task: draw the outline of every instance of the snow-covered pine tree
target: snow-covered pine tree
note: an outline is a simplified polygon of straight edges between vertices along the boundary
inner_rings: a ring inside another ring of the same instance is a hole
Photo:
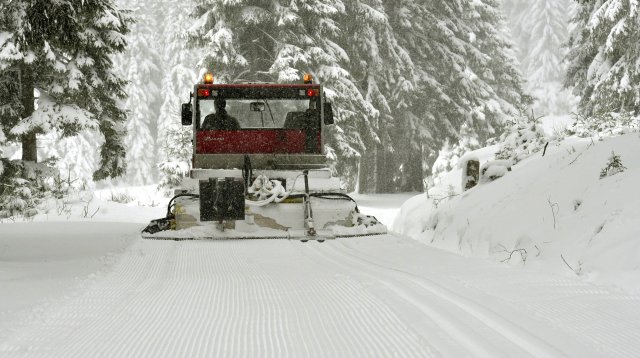
[[[627,169],[622,163],[620,155],[616,155],[614,151],[612,151],[611,155],[608,160],[605,167],[601,170],[600,175],[600,180],[608,176],[616,175],[616,174],[624,172]]]
[[[325,1],[313,0],[300,7],[293,1],[291,10],[296,11],[299,19],[296,25],[288,30],[290,42],[295,46],[304,50],[309,61],[305,63],[290,63],[291,70],[297,69],[298,73],[312,72],[324,86],[328,99],[333,102],[336,124],[328,128],[327,149],[335,173],[343,179],[348,189],[352,190],[356,188],[360,164],[367,151],[367,140],[375,137],[375,121],[380,113],[365,96],[357,84],[357,79],[352,73],[351,67],[358,58],[345,49],[344,36],[356,37],[345,29],[342,21],[348,10],[344,2],[339,0]],[[295,32],[307,30],[308,38],[304,44]],[[280,52],[279,59],[289,57]],[[298,3],[304,4],[303,0]]]
[[[472,74],[469,79],[474,86],[467,90],[474,94],[475,99],[472,115],[466,119],[466,123],[470,126],[477,135],[478,142],[482,143],[499,132],[508,118],[517,114],[520,107],[530,102],[530,97],[524,95],[522,88],[522,78],[517,66],[516,60],[511,55],[511,46],[506,40],[501,29],[503,22],[497,0],[482,0],[464,2],[460,19],[462,23],[460,37],[468,36],[466,51],[467,70]]]
[[[103,139],[96,131],[90,130],[79,133],[72,137],[66,137],[62,138],[59,134],[53,133],[39,137],[40,146],[37,154],[47,158],[56,158],[55,167],[59,170],[61,178],[71,181],[77,187],[81,187],[92,182],[92,174],[100,160],[99,154],[95,149],[97,145],[100,145]]]
[[[418,144],[422,139],[423,145],[407,158],[408,162],[419,160],[421,166],[430,166],[436,158],[435,154],[448,141],[452,151],[470,150],[482,144],[489,138],[499,133],[505,120],[520,106],[528,101],[521,88],[521,77],[515,66],[515,60],[509,56],[509,46],[500,30],[502,25],[496,2],[491,0],[474,1],[460,0],[441,2],[413,2],[409,0],[396,2],[390,11],[400,44],[408,51],[415,65],[416,95],[407,97],[409,118],[422,118],[412,122],[413,132],[420,134],[412,139]]]
[[[158,34],[164,15],[156,1],[142,0],[127,0],[121,1],[121,5],[130,8],[137,23],[132,25],[128,37],[129,46],[126,51],[119,55],[116,60],[120,73],[128,82],[126,89],[128,95],[124,107],[129,114],[126,124],[127,134],[124,139],[124,144],[126,148],[126,160],[128,165],[126,174],[117,180],[132,185],[144,185],[156,182],[157,177],[156,154],[157,123],[160,112],[162,96],[162,63],[160,51],[163,40]]]
[[[183,178],[188,174],[192,152],[191,142],[192,136],[191,128],[181,126],[179,108],[181,102],[186,102],[196,80],[195,64],[201,56],[198,51],[187,48],[186,31],[193,20],[188,16],[194,5],[190,0],[177,3],[172,1],[164,1],[162,5],[163,20],[167,23],[172,22],[175,26],[164,26],[162,36],[164,42],[162,48],[162,62],[164,66],[162,85],[162,103],[158,120],[158,135],[157,152],[160,174],[160,182],[159,187],[167,189],[178,186]]]
[[[17,76],[17,72],[13,72],[6,70],[0,73],[0,176],[2,176],[4,172],[4,152],[2,148],[6,145],[7,137],[4,132],[7,119],[12,118],[19,118],[19,115],[22,110],[20,99],[20,95],[19,81],[16,81]],[[0,48],[5,47],[5,43],[9,38],[6,33],[0,32]]]
[[[534,117],[534,113],[522,113],[518,116],[513,118],[512,122],[497,140],[498,149],[495,155],[495,159],[500,160],[508,160],[513,165],[530,156],[537,152],[542,151],[549,142],[554,140],[546,135],[545,131],[540,122],[540,117]]]
[[[400,166],[393,158],[396,146],[391,136],[404,125],[399,120],[399,103],[405,98],[412,87],[410,79],[413,66],[411,59],[405,50],[399,46],[396,36],[391,26],[383,0],[346,0],[345,12],[337,18],[343,34],[340,38],[340,44],[345,50],[350,60],[346,66],[352,75],[357,80],[356,85],[366,100],[375,109],[359,129],[365,147],[359,165],[358,188],[360,192],[385,192],[394,191],[394,186]]]
[[[126,37],[129,47],[124,53],[114,56],[114,63],[120,77],[128,81],[125,90],[128,96],[122,108],[129,114],[126,123],[127,134],[123,141],[126,151],[127,173],[114,181],[132,184],[148,184],[156,179],[155,139],[155,125],[159,109],[158,98],[164,93],[160,87],[160,60],[157,52],[164,37],[157,35],[157,30],[164,21],[165,12],[160,10],[156,1],[135,0],[137,1],[117,1],[118,7],[130,9],[132,17],[136,20]],[[85,181],[90,180],[90,175],[96,168],[99,159],[91,148],[102,141],[98,133],[94,131],[87,131],[72,138],[61,138],[57,133],[50,133],[40,139],[43,145],[38,148],[39,156],[60,158],[55,164],[64,175]]]
[[[393,130],[389,131],[396,148],[393,159],[400,169],[396,171],[398,176],[395,180],[395,190],[410,191],[422,191],[425,171],[433,161],[440,147],[444,145],[446,136],[453,136],[457,131],[451,123],[447,123],[447,112],[452,111],[459,117],[463,111],[455,108],[457,106],[445,91],[447,85],[443,82],[456,67],[460,59],[448,48],[453,44],[445,37],[451,33],[449,29],[452,19],[430,7],[426,2],[409,0],[385,1],[391,25],[397,37],[399,45],[407,51],[413,63],[412,71],[408,74],[409,78],[399,78],[402,91],[397,91],[393,97],[394,109]],[[437,138],[438,134],[444,137]]]
[[[577,15],[572,21],[574,28],[570,35],[569,43],[570,50],[567,56],[569,67],[565,85],[574,87],[574,92],[580,96],[579,109],[580,114],[586,117],[598,117],[609,112],[630,112],[635,115],[640,114],[640,68],[637,63],[640,56],[640,25],[639,2],[635,0],[597,0],[593,1],[580,1]]]
[[[196,0],[196,5],[192,15],[196,20],[188,32],[191,46],[204,48],[206,52],[200,61],[199,66],[214,72],[215,81],[221,83],[233,83],[239,81],[269,81],[273,80],[268,74],[268,70],[273,62],[274,56],[273,48],[274,42],[271,34],[275,33],[273,20],[275,17],[271,9],[274,5],[272,1],[267,2],[244,0],[225,2],[214,0]]]
[[[534,96],[535,101],[532,107],[537,115],[571,113],[576,100],[568,90],[563,88],[562,81],[566,72],[566,65],[563,61],[567,51],[564,45],[568,39],[570,0],[539,0],[535,1],[519,0],[506,0],[503,4],[507,17],[509,28],[515,45],[517,58],[520,62],[522,71],[527,80],[526,91]]]
[[[36,0],[28,2],[18,1],[3,2],[0,9],[0,66],[2,82],[8,80],[20,83],[19,104],[14,100],[3,104],[1,120],[4,133],[9,141],[21,141],[23,147],[22,158],[26,161],[37,161],[37,134],[57,131],[64,136],[71,136],[86,128],[98,128],[105,140],[100,150],[101,162],[93,177],[97,180],[122,175],[126,166],[123,159],[125,152],[122,142],[124,131],[125,112],[119,107],[119,100],[125,97],[123,89],[125,82],[114,73],[111,57],[125,49],[126,44],[125,37],[131,20],[127,13],[118,9],[111,0],[97,0],[89,2],[78,0],[59,2]],[[38,109],[34,111],[34,88],[40,92]]]

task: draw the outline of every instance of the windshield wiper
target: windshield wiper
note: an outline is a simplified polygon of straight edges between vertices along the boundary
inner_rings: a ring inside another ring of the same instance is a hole
[[[269,113],[273,123],[273,126],[276,127],[275,119],[274,118],[269,104],[266,98],[259,98],[263,100],[267,107],[269,111]],[[263,128],[264,127],[264,123],[262,123]]]

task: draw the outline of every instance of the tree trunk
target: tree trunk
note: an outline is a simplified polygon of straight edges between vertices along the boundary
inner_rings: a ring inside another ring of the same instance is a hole
[[[364,150],[360,159],[358,177],[358,193],[376,193],[376,150],[375,145],[373,145]]]
[[[393,185],[394,178],[397,173],[397,169],[394,164],[392,152],[391,154],[387,149],[388,144],[386,145],[381,145],[376,147],[377,153],[377,159],[376,164],[377,168],[376,185],[376,193],[390,193],[395,191]]]
[[[403,191],[408,192],[415,191],[420,192],[424,191],[424,186],[423,182],[424,178],[423,163],[423,152],[422,148],[415,149],[411,148],[409,150],[412,155],[409,157],[409,161],[405,163],[406,167],[404,180]]]
[[[21,102],[24,109],[22,116],[23,119],[31,116],[35,110],[34,103],[34,85],[33,78],[29,71],[23,69],[21,78],[22,82],[22,93]],[[37,144],[36,131],[34,130],[22,136],[21,140],[22,144],[22,161],[30,161],[37,162]]]

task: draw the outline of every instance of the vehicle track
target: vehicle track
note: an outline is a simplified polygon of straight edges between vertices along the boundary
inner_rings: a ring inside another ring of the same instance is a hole
[[[406,304],[414,307],[415,311],[428,317],[451,339],[447,342],[431,343],[437,345],[445,356],[450,356],[450,354],[479,357],[517,356],[550,357],[563,356],[561,352],[505,318],[426,279],[394,267],[382,265],[354,252],[341,243],[334,245],[326,245],[319,247],[310,254],[320,256],[320,260],[325,260],[344,267],[348,270],[373,278],[402,299]],[[466,351],[462,352],[455,349],[459,345]],[[454,347],[449,346],[453,343]]]
[[[243,241],[191,242],[159,242],[142,241],[135,243],[110,272],[99,278],[86,291],[48,311],[40,319],[29,322],[5,342],[0,342],[0,356],[11,357],[198,357],[427,357],[432,355],[428,344],[403,323],[388,307],[349,276],[308,261],[296,248],[308,244],[278,240],[270,241],[248,240]]]
[[[403,238],[387,235],[374,238],[342,239],[323,243],[280,240],[242,240],[170,242],[141,240],[133,244],[109,270],[99,275],[79,293],[16,325],[16,331],[0,342],[1,357],[410,357],[557,357],[562,356],[633,357],[636,352],[638,305],[637,297],[617,296],[580,282],[546,275],[532,276],[479,260],[466,259],[428,248]],[[606,332],[597,337],[586,323],[595,319],[601,328],[622,323],[626,330],[614,338]],[[625,305],[608,308],[599,306],[608,300],[624,300]]]
[[[586,280],[577,277],[547,274],[536,270],[520,269],[497,263],[493,264],[481,259],[465,258],[430,249],[411,240],[407,241],[400,238],[392,238],[393,244],[407,246],[402,250],[381,251],[380,247],[387,247],[389,243],[378,241],[341,241],[336,247],[341,250],[374,263],[401,269],[411,274],[443,287],[459,296],[480,304],[535,334],[542,340],[553,344],[568,356],[595,357],[637,357],[640,346],[640,296],[627,294],[607,287],[592,284]]]

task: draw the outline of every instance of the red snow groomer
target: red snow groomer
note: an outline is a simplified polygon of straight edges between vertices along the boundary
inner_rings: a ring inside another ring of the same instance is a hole
[[[314,84],[312,75],[305,75],[302,84],[249,83],[245,84],[213,84],[213,75],[206,73],[202,83],[195,85],[190,102],[182,105],[182,125],[193,125],[193,166],[190,173],[169,203],[166,217],[151,222],[143,232],[144,238],[181,240],[189,239],[280,238],[323,241],[337,237],[379,234],[386,233],[386,228],[373,217],[361,214],[354,200],[345,193],[338,178],[334,178],[326,164],[324,149],[324,127],[334,123],[332,105],[325,101],[322,85]]]

